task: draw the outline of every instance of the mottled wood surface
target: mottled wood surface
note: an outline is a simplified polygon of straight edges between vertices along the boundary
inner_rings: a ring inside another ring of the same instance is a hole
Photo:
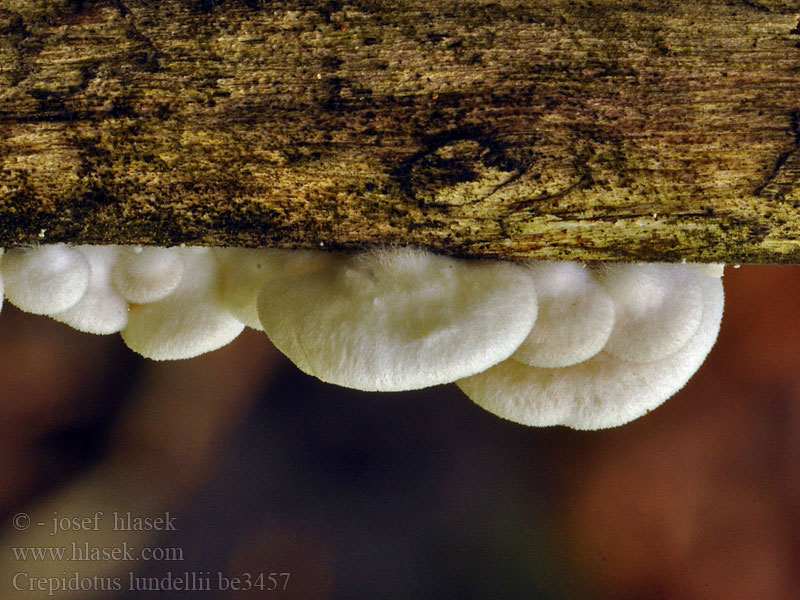
[[[800,262],[800,0],[750,1],[458,1],[382,0],[326,1],[191,0],[133,1],[0,0],[0,245],[62,241],[350,247],[383,242],[412,243],[460,255],[744,262]]]

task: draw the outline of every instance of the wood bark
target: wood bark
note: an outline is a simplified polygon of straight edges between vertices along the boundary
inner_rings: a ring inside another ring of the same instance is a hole
[[[43,242],[177,244],[352,248],[375,243],[415,244],[457,255],[601,260],[800,262],[800,0],[595,1],[249,0],[0,0],[0,247]]]

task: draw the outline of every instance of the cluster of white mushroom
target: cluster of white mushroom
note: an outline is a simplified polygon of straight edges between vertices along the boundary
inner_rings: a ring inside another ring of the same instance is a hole
[[[245,326],[220,303],[219,288],[223,275],[221,265],[209,248],[149,248],[122,246],[71,246],[56,244],[7,250],[0,263],[6,298],[23,311],[50,316],[81,331],[97,334],[120,333],[128,346],[146,357],[158,360],[188,358],[219,348],[236,338]]]
[[[400,391],[454,382],[479,405],[501,416],[528,425],[565,425],[585,430],[617,426],[650,411],[682,387],[700,365],[716,340],[723,308],[722,266],[655,264],[602,264],[587,266],[570,262],[513,262],[455,259],[412,248],[385,248],[356,253],[263,249],[162,248],[123,246],[69,246],[58,244],[8,250],[0,260],[0,294],[24,311],[47,315],[82,331],[99,334],[119,333],[132,350],[155,360],[189,358],[228,344],[247,326],[263,331],[300,369],[324,381],[361,390]]]

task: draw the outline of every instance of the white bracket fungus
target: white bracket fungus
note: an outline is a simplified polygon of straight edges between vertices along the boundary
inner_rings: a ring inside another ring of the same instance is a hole
[[[263,330],[257,310],[256,300],[259,292],[266,282],[277,276],[290,273],[298,275],[321,268],[330,255],[316,251],[300,250],[288,251],[272,249],[216,248],[214,252],[223,265],[222,300],[227,309],[238,319],[247,326],[259,330]]]
[[[457,260],[410,248],[373,250],[358,254],[331,254],[314,271],[298,274],[291,273],[268,280],[258,295],[258,313],[265,332],[277,347],[304,371],[328,382],[363,390],[393,391],[415,389],[454,381],[479,372],[510,356],[530,331],[536,318],[537,308],[533,283],[525,269],[515,264],[481,260]]]
[[[83,331],[102,334],[117,332],[131,349],[155,360],[189,358],[229,343],[247,326],[265,331],[275,345],[303,370],[325,381],[362,390],[397,391],[455,382],[477,404],[502,417],[529,425],[564,425],[585,430],[617,426],[650,411],[683,386],[703,361],[717,337],[723,306],[721,265],[613,264],[582,265],[568,262],[470,260],[450,258],[411,248],[385,248],[350,254],[318,251],[72,246],[57,244],[0,251],[0,307],[4,296],[24,311],[48,315]]]
[[[76,248],[86,259],[90,267],[89,283],[85,293],[77,303],[65,311],[51,315],[55,319],[86,333],[103,334],[110,334],[118,332],[126,326],[128,315],[128,303],[110,284],[110,271],[119,253],[118,246],[80,246]]]
[[[172,249],[155,247],[125,246],[120,248],[117,260],[111,267],[111,277],[114,288],[130,303],[142,304],[161,300],[173,292],[180,282],[183,275],[184,262],[179,252]]]
[[[527,365],[552,368],[568,366],[584,361],[599,352],[606,344],[613,329],[615,316],[614,303],[606,290],[596,279],[590,270],[578,263],[561,261],[557,262],[536,262],[531,264],[530,269],[539,304],[539,315],[530,333],[513,354],[514,359]]]
[[[190,358],[216,349],[227,344],[240,334],[245,325],[234,317],[222,304],[220,289],[222,278],[221,265],[209,248],[178,248],[173,251],[182,259],[183,265],[180,281],[173,291],[161,299],[148,303],[131,305],[127,325],[121,332],[122,338],[130,348],[148,358],[162,360]]]
[[[36,314],[50,315],[62,312],[72,307],[81,299],[88,289],[90,274],[90,266],[84,255],[74,248],[61,244],[57,244],[26,248],[17,248],[9,250],[3,255],[2,272],[5,288],[5,296],[12,303],[24,311]]]
[[[511,358],[479,374],[458,382],[459,387],[479,405],[500,416],[523,424],[542,426],[562,424],[578,429],[600,429],[624,424],[652,410],[680,389],[700,366],[716,340],[723,311],[723,293],[721,279],[707,274],[704,270],[681,265],[691,278],[676,275],[676,283],[681,282],[691,289],[696,284],[701,294],[701,318],[691,337],[679,348],[653,361],[625,360],[603,350],[588,360],[568,367],[549,369],[528,366]],[[671,332],[658,330],[667,348],[675,345]],[[653,317],[659,316],[663,306],[648,304]],[[631,326],[618,315],[615,327],[627,329]],[[688,312],[685,318],[693,320],[693,312]],[[652,282],[644,281],[642,285],[645,289]],[[645,318],[645,327],[650,328],[649,320]]]
[[[685,345],[698,329],[703,311],[703,296],[698,281],[685,265],[673,264],[612,264],[599,271],[599,276],[609,293],[613,301],[617,322],[604,348],[605,351],[621,359],[637,362],[652,362],[673,354]]]

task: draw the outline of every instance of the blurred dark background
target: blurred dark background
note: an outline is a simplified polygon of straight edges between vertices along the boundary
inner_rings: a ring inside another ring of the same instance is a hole
[[[177,515],[178,530],[153,537],[148,544],[181,548],[186,558],[179,564],[158,561],[135,564],[137,576],[160,577],[169,571],[291,572],[283,598],[316,599],[431,598],[800,599],[800,267],[746,267],[725,270],[726,309],[719,341],[703,367],[683,391],[646,417],[620,428],[597,432],[526,428],[495,417],[472,404],[454,385],[401,394],[367,394],[327,385],[300,373],[258,332],[248,330],[228,347],[187,362],[147,362],[125,348],[118,336],[98,337],[79,333],[46,318],[24,314],[5,303],[0,318],[0,528],[5,534],[0,563],[17,570],[7,546],[31,539],[7,526],[18,511],[35,514],[44,503],[64,514],[92,516],[102,495],[105,504]],[[167,598],[256,598],[270,594],[252,592],[172,592]],[[121,590],[100,597],[135,599],[152,593]],[[106,563],[107,573],[124,567]]]

